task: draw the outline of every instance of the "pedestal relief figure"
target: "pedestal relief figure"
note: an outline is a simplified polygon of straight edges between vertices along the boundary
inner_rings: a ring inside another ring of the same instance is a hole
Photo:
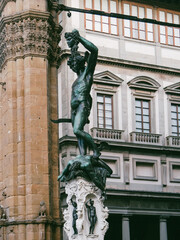
[[[91,199],[86,202],[86,206],[88,213],[88,218],[90,223],[89,234],[94,234],[94,231],[97,220],[96,209],[94,206],[94,201]]]
[[[104,236],[108,228],[108,223],[106,220],[108,216],[108,211],[107,207],[104,207],[103,200],[101,193],[102,191],[97,187],[96,187],[94,183],[86,180],[86,179],[79,177],[66,183],[65,191],[67,195],[66,201],[68,206],[64,211],[63,216],[64,214],[64,229],[67,235],[69,240],[75,239],[78,240],[91,240],[89,239],[98,240],[104,240]],[[74,210],[72,206],[72,200],[77,203],[77,208]],[[74,233],[74,224],[76,221],[77,234]],[[76,216],[77,213],[77,218]],[[74,220],[73,218],[74,215]]]
[[[73,207],[72,218],[73,218],[72,225],[74,232],[74,234],[78,234],[78,231],[76,225],[76,220],[78,219],[77,210],[77,204],[71,197],[71,202]]]

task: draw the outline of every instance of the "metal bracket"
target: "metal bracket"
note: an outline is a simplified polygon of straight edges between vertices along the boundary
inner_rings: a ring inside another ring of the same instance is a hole
[[[84,9],[69,7],[62,4],[58,4],[58,7],[59,11],[67,11],[68,17],[70,17],[72,11],[77,12],[96,15],[111,17],[116,18],[122,19],[126,19],[134,21],[149,23],[154,24],[166,26],[180,28],[180,24],[169,23],[167,22],[158,21],[153,19],[145,18],[140,18],[133,16],[123,14],[115,13],[110,13],[102,11],[96,10],[90,9],[92,10],[86,9]]]

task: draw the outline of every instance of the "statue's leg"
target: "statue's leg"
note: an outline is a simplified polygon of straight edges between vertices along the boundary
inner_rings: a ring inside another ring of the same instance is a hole
[[[84,156],[84,154],[85,156],[87,152],[85,142],[83,138],[77,137],[79,150],[80,151],[80,155]]]
[[[92,234],[92,226],[90,224],[89,234]]]
[[[86,123],[87,119],[87,113],[86,108],[80,107],[79,107],[75,117],[74,120],[74,126],[73,124],[74,129],[73,130],[75,135],[79,138],[83,139],[86,143],[86,144],[92,148],[93,152],[93,156],[94,158],[98,158],[100,155],[100,153],[93,139],[90,135],[91,134],[86,133],[83,129]]]
[[[95,218],[93,216],[92,225],[92,231],[91,229],[93,235],[94,232],[95,226],[96,221],[95,223]]]
[[[80,154],[81,155],[83,156],[86,155],[87,151],[87,148],[85,142],[83,138],[77,136],[78,144],[78,146]],[[71,118],[73,129],[74,127],[74,123],[77,111],[77,108],[76,110],[72,110],[71,113]]]

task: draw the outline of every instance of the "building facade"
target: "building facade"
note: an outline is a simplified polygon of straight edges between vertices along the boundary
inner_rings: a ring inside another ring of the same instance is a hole
[[[81,13],[73,12],[69,19],[66,12],[62,12],[59,17],[60,24],[63,28],[61,44],[61,62],[58,72],[59,118],[70,118],[70,108],[71,86],[76,77],[66,64],[70,53],[64,38],[64,33],[77,28],[81,35],[95,44],[99,48],[98,58],[91,95],[93,99],[93,105],[90,117],[90,124],[85,127],[97,142],[106,141],[109,147],[103,149],[101,157],[113,170],[112,177],[107,180],[107,199],[105,203],[109,209],[109,229],[106,235],[105,240],[174,240],[179,239],[180,209],[180,90],[180,29],[165,26]],[[75,1],[65,0],[59,2],[67,6],[84,9],[91,9],[125,14],[143,18],[147,18],[171,23],[180,24],[180,6],[178,1],[150,1],[90,0]],[[71,124],[64,123],[59,126],[60,166],[60,171],[64,168],[69,160],[79,154],[76,139],[73,133]],[[61,184],[61,207],[65,208],[65,197],[63,184]],[[84,53],[82,46],[78,49]],[[64,234],[63,240],[67,239]]]

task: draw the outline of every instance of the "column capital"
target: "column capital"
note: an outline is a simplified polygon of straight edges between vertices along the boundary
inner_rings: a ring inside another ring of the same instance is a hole
[[[166,222],[169,217],[168,215],[160,215],[159,220],[160,218],[160,222]]]
[[[0,69],[7,60],[11,59],[15,60],[18,58],[23,58],[27,56],[35,56],[47,58],[52,65],[58,65],[59,60],[60,56],[60,48],[58,44],[60,40],[60,34],[62,30],[62,27],[54,22],[54,18],[50,13],[44,12],[39,12],[31,10],[17,14],[7,17],[2,18],[0,22],[0,47],[1,51],[0,54]]]
[[[122,217],[123,221],[129,221],[129,218],[133,215],[131,214],[126,213],[128,214],[123,214]]]

